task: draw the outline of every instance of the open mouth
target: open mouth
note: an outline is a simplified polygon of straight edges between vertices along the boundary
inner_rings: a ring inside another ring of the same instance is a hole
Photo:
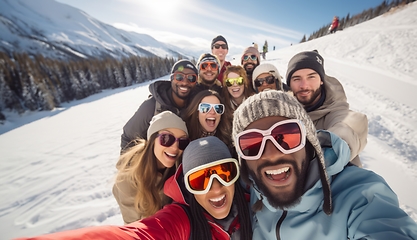
[[[214,118],[206,118],[206,122],[209,127],[215,127],[216,119]]]
[[[223,195],[223,196],[216,198],[209,199],[210,204],[215,208],[219,208],[223,207],[226,203],[226,195]]]
[[[290,171],[291,172],[289,167],[285,167],[277,169],[265,171],[265,173],[268,179],[270,179],[274,181],[283,181],[287,180],[290,175]]]

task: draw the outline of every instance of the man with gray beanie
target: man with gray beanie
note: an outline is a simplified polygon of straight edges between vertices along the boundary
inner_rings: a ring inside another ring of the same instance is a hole
[[[297,54],[289,61],[288,65],[286,78],[287,84],[297,99],[304,107],[308,114],[312,119],[317,129],[323,129],[331,131],[346,141],[350,148],[351,152],[350,160],[354,164],[361,167],[362,165],[358,155],[365,147],[367,143],[368,125],[368,121],[366,115],[349,109],[349,104],[342,85],[338,80],[325,74],[323,57],[316,51],[305,51]]]
[[[300,103],[293,96],[281,91],[271,90],[258,93],[246,99],[234,112],[232,138],[239,156],[241,171],[241,177],[250,187],[250,198],[253,239],[405,239],[417,239],[417,225],[399,206],[397,196],[382,177],[371,171],[349,164],[350,150],[346,142],[331,132],[324,130],[317,131],[311,119]]]
[[[125,125],[123,128],[123,133],[121,136],[121,153],[126,149],[132,147],[136,138],[146,139],[150,122],[153,116],[161,112],[168,110],[178,115],[179,115],[181,110],[185,107],[190,97],[191,90],[195,87],[197,81],[198,71],[195,65],[191,61],[183,59],[176,62],[171,70],[171,81],[161,80],[162,81],[157,81],[149,85],[149,89],[151,96],[140,105],[138,109]]]

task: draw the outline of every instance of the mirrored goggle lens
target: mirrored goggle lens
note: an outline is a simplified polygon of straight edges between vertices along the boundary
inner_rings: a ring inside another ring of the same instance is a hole
[[[237,166],[235,162],[227,162],[202,169],[192,173],[188,177],[188,183],[191,189],[197,191],[203,191],[212,186],[208,186],[210,178],[214,173],[221,178],[225,183],[229,183],[233,181],[237,177],[238,173]]]
[[[187,79],[189,82],[194,83],[197,81],[197,75],[193,74],[174,73],[174,76],[175,80],[180,81],[184,81],[182,80]]]
[[[178,149],[184,150],[188,145],[190,141],[188,138],[176,138],[173,135],[165,133],[166,134],[159,134],[159,141],[161,145],[165,147],[169,147],[173,145],[177,140],[179,144]]]
[[[223,114],[224,112],[224,105],[222,104],[214,104],[204,103],[200,103],[199,106],[198,110],[202,113],[206,113],[210,111],[212,107],[213,107],[216,113],[219,114]]]
[[[277,127],[273,128],[270,134],[275,142],[281,147],[280,151],[284,150],[284,153],[288,154],[292,152],[290,150],[297,148],[301,144],[302,140],[302,135],[301,130],[298,124],[293,122],[275,126]],[[245,156],[250,157],[257,156],[260,152],[264,150],[265,144],[261,150],[261,147],[265,137],[270,135],[264,136],[263,134],[255,131],[251,132],[248,132],[242,135],[238,138],[238,142],[241,153]]]
[[[267,76],[269,77],[262,78],[258,78],[253,82],[255,82],[255,86],[258,87],[259,87],[264,83],[262,82],[266,82],[268,84],[273,84],[275,82],[275,78],[272,76]]]
[[[243,83],[243,77],[238,77],[240,78],[230,78],[226,79],[226,83],[227,87],[231,87],[235,82],[238,85],[242,85]]]
[[[210,69],[215,71],[216,69],[217,71],[218,65],[214,62],[206,62],[202,63],[200,68],[203,70],[206,70],[210,68]]]
[[[244,55],[243,59],[245,60],[243,61],[246,61],[250,59],[253,61],[257,60],[257,56],[255,55]]]

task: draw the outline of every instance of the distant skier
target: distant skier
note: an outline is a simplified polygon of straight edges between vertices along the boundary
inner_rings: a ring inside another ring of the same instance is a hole
[[[266,54],[268,51],[268,44],[266,40],[265,41],[265,42],[263,46],[262,56],[265,61],[266,58]]]
[[[329,28],[329,33],[335,33],[337,30],[339,23],[339,18],[336,16],[334,16],[333,20]]]

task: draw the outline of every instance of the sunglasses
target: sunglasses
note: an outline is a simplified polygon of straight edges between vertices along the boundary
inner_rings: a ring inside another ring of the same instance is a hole
[[[195,74],[186,74],[178,72],[171,74],[171,80],[174,79],[178,81],[184,81],[182,80],[186,79],[191,83],[195,83],[197,80],[197,75]]]
[[[242,85],[243,83],[243,77],[239,77],[237,78],[229,78],[225,80],[225,82],[227,87],[231,87],[235,83],[238,85]]]
[[[189,138],[177,138],[171,134],[167,133],[164,133],[156,135],[158,136],[160,145],[164,146],[165,147],[169,147],[173,145],[177,140],[178,143],[178,147],[180,150],[184,150],[188,145],[190,142]]]
[[[200,69],[202,70],[206,70],[210,68],[211,70],[216,71],[217,71],[218,67],[218,64],[214,62],[205,62],[200,64]]]
[[[268,76],[264,78],[259,78],[255,79],[255,81],[254,82],[256,87],[258,87],[262,86],[265,81],[267,84],[271,84],[275,83],[275,77],[271,75],[269,76]]]
[[[212,184],[215,177],[221,184],[225,186],[229,186],[235,183],[239,177],[239,168],[237,160],[232,158],[227,158],[210,163],[199,166],[189,171],[184,175],[184,179],[185,185],[188,191],[193,194],[205,194],[211,189]]]
[[[255,55],[244,55],[243,58],[244,61],[248,61],[250,58],[252,61],[256,61],[257,60],[257,56]]]
[[[217,49],[219,49],[221,47],[223,49],[227,49],[227,45],[225,44],[214,44],[213,47]]]
[[[224,105],[222,104],[216,104],[204,103],[200,103],[198,107],[198,111],[202,113],[207,113],[213,108],[217,114],[221,114],[220,115],[224,113]]]
[[[267,130],[249,129],[237,134],[236,139],[236,150],[241,157],[246,160],[258,160],[262,155],[266,144],[266,140],[269,139],[275,146],[279,150],[284,154],[291,154],[301,149],[305,146],[306,136],[306,131],[302,122],[296,119],[292,119],[281,121],[276,123]]]

